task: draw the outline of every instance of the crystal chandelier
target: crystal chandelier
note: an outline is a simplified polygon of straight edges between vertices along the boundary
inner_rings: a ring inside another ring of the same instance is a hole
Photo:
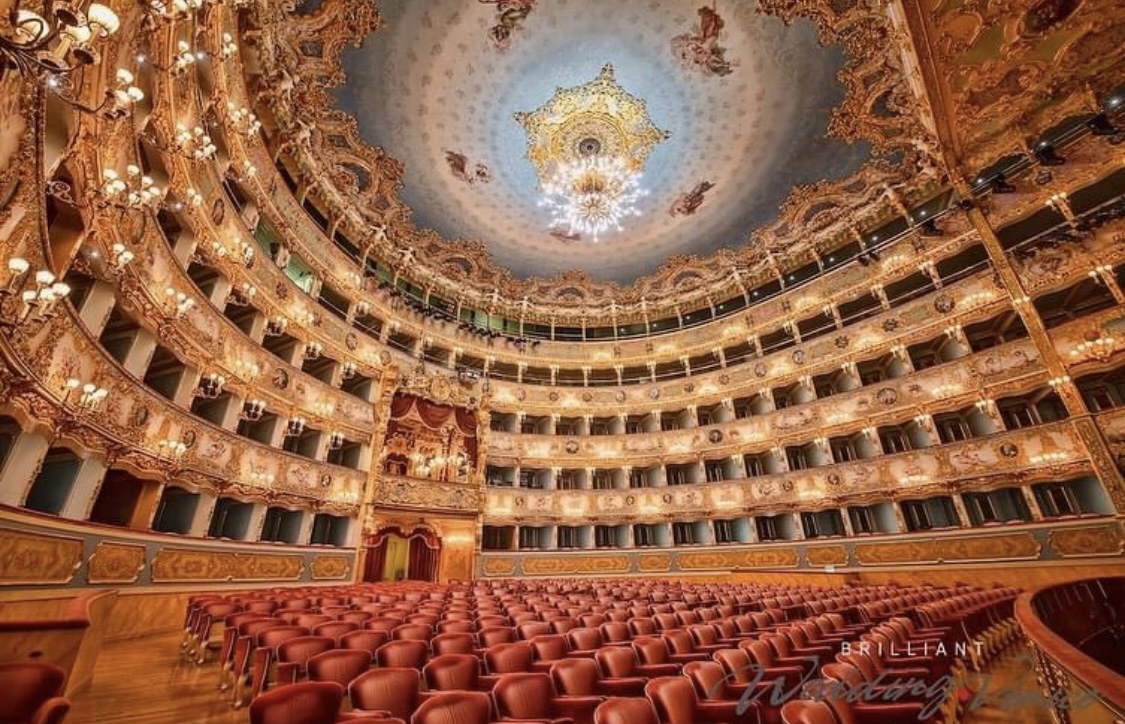
[[[551,228],[566,228],[568,234],[580,234],[597,242],[602,234],[610,230],[621,231],[623,219],[642,215],[636,203],[648,193],[640,186],[641,174],[631,168],[621,156],[591,155],[576,160],[559,163],[556,170],[544,183],[542,189],[544,196],[539,205],[552,209]]]
[[[569,236],[598,241],[606,232],[622,230],[624,220],[641,215],[639,202],[647,193],[641,186],[641,176],[649,155],[670,134],[654,125],[643,100],[625,91],[616,81],[613,66],[606,65],[595,79],[578,86],[558,89],[548,102],[534,111],[517,113],[515,117],[525,130],[528,140],[527,158],[536,169],[541,197],[540,206],[551,209],[550,230],[564,230]]]

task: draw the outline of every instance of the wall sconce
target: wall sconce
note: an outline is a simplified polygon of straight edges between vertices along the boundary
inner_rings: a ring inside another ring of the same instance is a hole
[[[342,448],[346,440],[344,434],[339,431],[334,431],[329,435],[328,445],[330,450],[338,450]]]
[[[227,106],[227,117],[231,125],[236,132],[248,138],[255,136],[260,130],[262,125],[255,114],[250,110],[244,106],[240,107],[236,107],[232,101],[228,101]]]
[[[1051,467],[1057,466],[1067,462],[1071,458],[1068,453],[1060,451],[1054,451],[1052,452],[1042,453],[1029,457],[1029,463],[1033,465],[1045,465]]]
[[[1101,362],[1107,361],[1116,352],[1118,341],[1115,337],[1102,334],[1101,330],[1093,330],[1085,334],[1085,339],[1076,345],[1070,352],[1070,356],[1086,360],[1095,360]]]
[[[46,321],[54,316],[56,304],[70,293],[70,287],[64,282],[57,281],[51,272],[44,270],[31,272],[29,262],[23,258],[15,257],[8,260],[9,277],[6,286],[0,289],[0,327],[15,328],[29,321]],[[14,319],[9,318],[9,313],[3,311],[3,305],[9,300],[17,297],[21,303],[14,315]]]
[[[110,271],[119,276],[124,270],[135,258],[134,252],[129,251],[121,242],[116,242],[111,246],[110,253]]]
[[[186,294],[182,292],[178,292],[172,287],[167,287],[164,305],[164,311],[167,316],[176,319],[181,319],[187,315],[194,306],[194,301]]]
[[[284,317],[277,317],[266,322],[265,329],[265,336],[269,337],[280,336],[286,332],[288,325],[288,319]]]
[[[923,414],[919,414],[914,417],[913,420],[915,424],[922,428],[927,429],[929,428],[930,422],[931,419],[929,415]]]
[[[323,345],[317,341],[310,341],[305,345],[304,352],[304,359],[308,361],[313,361],[318,359],[322,356],[323,350]]]
[[[328,401],[319,401],[313,404],[313,411],[316,416],[323,418],[330,418],[334,416],[336,412],[336,407],[335,403]]]
[[[1048,383],[1053,390],[1056,390],[1062,386],[1070,383],[1071,379],[1069,375],[1062,375],[1064,376],[1055,377],[1049,380]]]
[[[95,206],[100,209],[112,207],[123,211],[142,210],[155,211],[161,204],[166,192],[154,183],[151,177],[143,173],[140,167],[134,164],[128,164],[123,178],[115,169],[104,169],[102,176],[102,182],[96,193]]]
[[[133,84],[134,76],[130,71],[124,68],[119,68],[116,73],[114,82],[107,88],[102,102],[96,107],[83,104],[72,95],[72,89],[68,79],[55,76],[49,77],[46,85],[56,96],[76,110],[111,121],[126,117],[131,111],[134,105],[145,98],[144,92]]]
[[[218,149],[211,137],[203,127],[195,126],[189,129],[182,124],[176,124],[171,149],[164,149],[178,154],[192,161],[214,160]]]
[[[249,306],[257,293],[256,287],[249,282],[245,282],[239,287],[231,289],[227,299],[227,303],[234,306],[242,307]]]
[[[263,416],[266,409],[266,403],[259,399],[252,399],[244,402],[242,410],[239,417],[240,420],[251,422],[258,422]]]
[[[261,372],[261,367],[255,362],[238,359],[230,366],[234,375],[248,382],[254,382],[259,376]]]
[[[229,32],[222,33],[220,47],[218,55],[220,60],[224,61],[234,56],[238,51],[238,46],[233,37]]]
[[[272,473],[268,473],[260,470],[255,470],[249,475],[251,484],[260,487],[272,488],[275,482],[275,477]]]
[[[78,378],[70,378],[65,381],[63,403],[69,403],[73,395],[78,394],[75,402],[80,411],[89,412],[96,410],[108,396],[108,390],[93,383],[82,383]]]
[[[211,373],[200,378],[196,391],[196,396],[208,399],[216,399],[223,393],[226,382],[226,378],[222,375],[217,373]]]
[[[306,419],[301,416],[296,416],[288,420],[285,432],[285,436],[290,437],[295,437],[299,436],[304,432],[306,425]]]
[[[1095,281],[1098,282],[1104,283],[1106,279],[1112,276],[1113,270],[1113,266],[1106,264],[1100,264],[1089,271],[1088,276]]]
[[[995,401],[988,398],[982,398],[975,403],[976,408],[981,412],[985,414],[990,414],[993,410],[995,406]]]
[[[166,458],[174,462],[180,461],[186,453],[188,446],[180,440],[162,439],[157,443],[158,451],[158,458]]]
[[[356,376],[358,369],[356,363],[351,361],[343,363],[342,370],[342,378],[345,380],[350,380]]]
[[[358,301],[355,307],[355,317],[363,317],[367,316],[370,312],[370,304],[366,301]]]
[[[117,32],[120,22],[113,10],[100,3],[91,3],[84,14],[76,6],[66,2],[52,2],[52,11],[45,16],[21,7],[20,0],[11,3],[8,15],[8,26],[0,37],[0,79],[12,68],[28,78],[71,73],[78,67],[97,63],[100,57],[91,44],[93,40],[105,38]],[[37,3],[43,8],[49,3]]]

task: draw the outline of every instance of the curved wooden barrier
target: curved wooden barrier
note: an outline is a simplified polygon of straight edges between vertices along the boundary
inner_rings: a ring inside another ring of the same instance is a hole
[[[97,590],[84,593],[69,601],[61,617],[53,618],[0,621],[0,662],[4,662],[30,659],[54,664],[68,672],[66,695],[70,696],[84,689],[90,684],[102,642],[106,623],[111,615],[117,599],[118,590]]]
[[[1114,724],[1125,721],[1125,649],[1116,640],[1125,635],[1125,578],[1102,578],[1046,587],[1022,594],[1016,602],[1016,619],[1029,641],[1035,659],[1039,679],[1057,724]]]

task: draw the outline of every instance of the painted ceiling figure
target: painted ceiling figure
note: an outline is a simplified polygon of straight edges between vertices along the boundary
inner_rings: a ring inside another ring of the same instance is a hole
[[[535,7],[537,0],[478,0],[483,4],[496,4],[498,13],[497,23],[489,29],[489,35],[497,49],[502,51],[510,47],[512,32],[521,28],[525,19]]]

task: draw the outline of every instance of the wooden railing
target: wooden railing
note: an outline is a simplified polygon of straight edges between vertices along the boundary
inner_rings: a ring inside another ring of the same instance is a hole
[[[1016,603],[1016,618],[1028,638],[1038,670],[1038,678],[1057,724],[1120,724],[1125,721],[1125,578],[1098,578],[1042,588],[1022,595]]]

